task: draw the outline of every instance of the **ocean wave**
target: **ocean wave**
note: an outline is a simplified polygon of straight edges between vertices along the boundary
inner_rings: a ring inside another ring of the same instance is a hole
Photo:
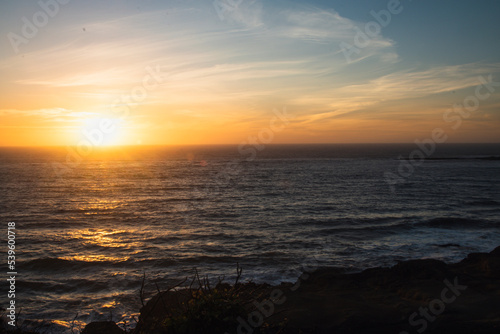
[[[370,239],[381,234],[396,234],[413,229],[414,229],[413,223],[405,222],[398,223],[381,225],[365,225],[346,227],[348,226],[336,227],[327,229],[323,229],[318,232],[325,236],[346,233],[355,233],[357,237],[365,237]]]
[[[434,218],[415,224],[419,227],[439,228],[450,229],[462,228],[473,229],[480,229],[488,227],[500,227],[499,225],[489,222],[485,220],[474,219],[470,219],[457,217],[437,217],[439,218]]]
[[[471,201],[464,203],[467,205],[474,206],[489,207],[493,207],[500,208],[500,202],[498,201],[486,199],[482,200],[477,200]]]
[[[340,229],[346,228],[349,229],[357,229],[370,228],[405,225],[407,221],[412,219],[414,217],[405,217],[404,219],[400,216],[385,216],[381,217],[362,217],[330,218],[311,219],[309,218],[295,221],[294,224],[301,225],[324,227],[332,227]]]
[[[89,279],[64,279],[66,280],[54,281],[45,281],[45,282],[25,280],[19,280],[19,285],[23,292],[44,291],[49,291],[52,293],[68,293],[77,292],[81,293],[86,292],[91,292],[93,293],[105,290],[109,286],[109,282]]]
[[[127,259],[122,261],[116,260],[110,260],[88,261],[73,259],[66,259],[50,257],[40,258],[32,260],[25,262],[19,262],[18,266],[24,270],[30,270],[42,272],[50,271],[59,270],[63,268],[69,269],[76,268],[82,268],[96,266],[109,267],[118,264],[130,263],[134,260]]]

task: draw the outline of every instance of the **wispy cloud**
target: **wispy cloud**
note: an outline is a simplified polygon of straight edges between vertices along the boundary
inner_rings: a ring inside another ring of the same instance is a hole
[[[347,62],[340,48],[340,42],[353,44],[357,33],[365,28],[366,23],[330,8],[319,8],[320,3],[274,2],[258,0],[243,0],[235,9],[224,12],[224,20],[220,20],[212,1],[134,2],[120,3],[118,11],[99,11],[110,4],[89,0],[93,6],[79,4],[65,7],[68,15],[60,15],[16,56],[9,52],[0,58],[1,86],[5,92],[0,98],[2,121],[9,120],[9,124],[28,122],[32,126],[71,124],[83,119],[105,114],[117,101],[130,107],[127,126],[138,125],[157,128],[179,126],[201,129],[216,124],[252,129],[261,124],[268,116],[265,111],[281,105],[288,105],[296,117],[289,128],[308,134],[341,123],[347,128],[357,121],[417,120],[425,116],[428,121],[444,104],[440,96],[448,92],[463,91],[478,84],[478,76],[500,72],[500,63],[475,63],[452,65],[427,61],[416,63],[402,59],[401,40],[389,39],[384,28],[365,45],[352,63]],[[161,67],[163,82],[142,101],[131,101],[131,91],[142,84],[146,66]],[[482,117],[496,117],[492,107]]]
[[[299,97],[293,100],[293,104],[300,105],[304,108],[317,108],[318,112],[310,112],[295,120],[306,123],[316,122],[326,119],[332,119],[340,117],[347,117],[350,113],[354,117],[360,117],[359,111],[364,110],[374,118],[383,119],[385,112],[376,108],[375,114],[373,108],[380,104],[400,100],[404,104],[406,100],[427,97],[446,92],[452,92],[474,87],[480,84],[479,76],[486,76],[492,73],[500,72],[500,63],[487,65],[476,63],[460,65],[437,67],[422,71],[408,70],[400,71],[382,76],[364,83],[349,85],[325,91],[317,95]],[[422,118],[422,110],[411,111],[404,109],[404,117],[411,117],[416,116]],[[457,103],[466,98],[463,96]],[[411,103],[415,105],[416,100]],[[392,113],[391,117],[396,116]]]
[[[392,73],[381,77],[364,84],[346,86],[341,89],[340,93],[362,96],[379,100],[396,99],[422,96],[444,92],[458,90],[477,85],[479,84],[478,76],[483,75],[487,75],[500,70],[500,63],[487,66],[480,64],[475,63],[469,64],[432,68],[424,71],[416,71],[408,70]]]
[[[317,42],[326,43],[338,42],[340,40],[345,40],[353,37],[353,29],[355,22],[341,16],[336,11],[328,11],[315,8],[307,10],[288,10],[284,13],[287,24],[279,31],[283,36]]]
[[[44,119],[45,121],[68,122],[80,121],[82,119],[90,117],[100,115],[92,112],[78,112],[70,110],[63,108],[52,108],[50,109],[28,110],[24,110],[6,109],[0,110],[0,117],[8,116],[25,117]]]
[[[188,8],[177,10],[175,18],[166,17],[164,12],[149,12],[113,19],[86,23],[84,33],[79,22],[56,37],[60,42],[46,48],[24,53],[23,58],[15,57],[0,62],[0,68],[16,75],[15,83],[26,85],[41,85],[57,87],[82,86],[96,86],[100,87],[133,84],[145,64],[153,62],[160,63],[170,72],[184,71],[183,77],[187,77],[194,72],[212,72],[212,79],[217,75],[225,76],[231,67],[234,74],[241,67],[239,74],[234,76],[242,80],[282,75],[285,80],[290,73],[308,70],[304,60],[316,60],[308,64],[309,68],[322,66],[326,68],[345,66],[343,59],[333,59],[332,46],[337,46],[340,41],[353,39],[355,32],[352,27],[358,24],[334,12],[314,8],[307,10],[288,10],[277,13],[278,17],[263,17],[263,4],[259,1],[243,1],[235,11],[230,13],[232,20],[244,22],[245,29],[241,30],[231,24],[216,22],[199,10]],[[380,52],[384,60],[397,60],[392,41],[381,37],[373,40],[363,57]],[[329,59],[325,59],[314,44],[328,46]],[[269,62],[273,57],[275,66],[282,69],[265,68],[266,73],[261,72],[263,62]],[[161,29],[171,25],[176,25],[175,30]],[[192,20],[197,21],[197,29],[193,31]],[[253,68],[249,66],[250,60],[255,63]],[[284,37],[294,42],[287,44]],[[282,50],[268,48],[274,45]],[[263,29],[256,33],[251,29]]]
[[[286,17],[286,24],[277,28],[278,35],[289,38],[331,46],[335,46],[336,52],[339,55],[342,51],[339,45],[342,42],[353,44],[358,31],[363,30],[365,23],[356,21],[343,17],[334,10],[324,10],[317,8],[311,8],[302,10],[287,10],[284,14]],[[399,58],[395,50],[395,43],[394,41],[380,34],[371,38],[355,60],[357,62],[373,56],[378,56],[379,59],[386,62],[397,62]]]

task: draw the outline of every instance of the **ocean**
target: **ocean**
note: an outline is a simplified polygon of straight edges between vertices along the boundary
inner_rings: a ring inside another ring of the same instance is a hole
[[[274,284],[296,281],[302,271],[322,267],[337,267],[353,272],[376,266],[391,266],[402,260],[430,258],[451,262],[458,261],[471,252],[488,252],[500,244],[500,160],[492,158],[500,156],[500,144],[440,144],[431,152],[414,144],[340,145],[267,145],[254,148],[231,146],[135,147],[96,149],[87,154],[68,148],[0,148],[0,220],[3,224],[4,274],[7,279],[7,223],[16,223],[16,307],[22,308],[20,319],[31,325],[46,320],[42,328],[51,333],[69,332],[72,325],[101,320],[127,321],[132,323],[140,308],[139,290],[144,276],[146,295],[151,296],[159,289],[165,289],[198,272],[212,279],[223,277],[230,282],[235,277],[237,263],[243,270],[242,280]],[[7,285],[3,279],[0,307],[7,308]],[[424,162],[413,157],[430,157]]]

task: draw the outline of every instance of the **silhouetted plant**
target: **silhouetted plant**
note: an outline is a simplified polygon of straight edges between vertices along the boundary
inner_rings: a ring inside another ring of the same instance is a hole
[[[242,270],[237,263],[237,275],[234,285],[226,284],[220,277],[216,287],[211,287],[208,277],[201,278],[197,270],[195,268],[195,274],[191,283],[186,289],[187,298],[173,309],[168,301],[164,300],[166,294],[161,292],[157,286],[158,293],[156,301],[152,308],[161,303],[166,312],[162,320],[154,319],[147,321],[148,315],[145,313],[143,321],[147,323],[148,330],[152,330],[156,333],[179,334],[208,334],[215,333],[234,332],[238,325],[237,317],[241,316],[244,317],[247,312],[243,306],[249,302],[241,299],[240,294],[240,289],[244,286],[239,283],[242,274]],[[147,332],[141,329],[141,323],[137,329],[139,334],[144,334]],[[171,288],[166,291],[173,290]]]

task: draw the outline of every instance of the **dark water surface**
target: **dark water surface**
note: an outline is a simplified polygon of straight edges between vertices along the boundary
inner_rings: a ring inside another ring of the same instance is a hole
[[[440,145],[432,155],[433,159],[411,169],[405,169],[398,157],[408,157],[417,145],[270,145],[252,153],[233,146],[163,148],[159,147],[102,149],[82,158],[64,148],[52,149],[0,148],[0,216],[5,232],[2,241],[6,248],[7,221],[16,221],[18,270],[16,302],[23,308],[21,318],[59,320],[61,331],[78,312],[78,321],[86,322],[113,317],[115,321],[139,311],[138,291],[145,271],[150,295],[156,289],[151,282],[157,281],[162,288],[194,273],[194,268],[214,278],[224,274],[229,279],[234,276],[237,261],[243,268],[243,279],[273,283],[296,280],[304,266],[336,266],[355,271],[374,266],[391,265],[401,260],[420,258],[435,258],[450,262],[459,260],[471,252],[489,251],[500,244],[500,161],[481,158],[500,155],[500,145]],[[386,177],[388,172],[400,178],[392,191]],[[3,292],[0,305],[5,308],[8,300]]]

